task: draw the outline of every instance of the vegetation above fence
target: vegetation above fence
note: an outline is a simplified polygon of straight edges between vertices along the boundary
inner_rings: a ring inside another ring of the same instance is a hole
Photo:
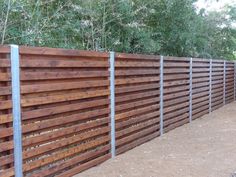
[[[221,12],[208,12],[204,9],[198,10],[194,7],[195,0],[150,0],[146,1],[142,0],[66,0],[35,1],[21,0],[0,0],[0,39],[2,44],[8,44],[15,43],[23,45],[57,47],[91,50],[113,50],[121,52],[136,53],[159,54],[175,56],[186,56],[210,58],[221,58],[236,59],[235,55],[236,41],[235,37],[236,30],[232,25],[236,20],[236,9],[234,4],[227,6]]]
[[[22,122],[23,170],[25,176],[48,176],[52,175],[65,176],[71,176],[93,166],[101,163],[111,157],[111,119],[114,118],[115,144],[114,149],[117,155],[134,147],[204,115],[234,100],[235,96],[235,66],[233,62],[220,60],[209,60],[146,55],[115,53],[115,67],[111,68],[109,53],[43,48],[19,47],[20,67]],[[10,47],[0,47],[0,125],[1,129],[0,136],[0,177],[14,176],[14,153],[12,101]],[[115,100],[110,99],[110,87],[113,83],[115,88]],[[111,117],[111,101],[114,101],[115,117]],[[113,68],[115,83],[110,82],[111,72]]]

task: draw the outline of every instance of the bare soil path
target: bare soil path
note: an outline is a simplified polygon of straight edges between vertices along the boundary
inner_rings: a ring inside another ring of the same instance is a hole
[[[101,165],[90,169],[75,176],[78,177],[231,177],[234,172],[236,172],[236,102],[229,104],[224,107],[217,110],[212,113],[194,121],[190,124],[187,124],[172,131],[164,135],[131,150],[123,154],[118,156],[114,159],[109,160]]]

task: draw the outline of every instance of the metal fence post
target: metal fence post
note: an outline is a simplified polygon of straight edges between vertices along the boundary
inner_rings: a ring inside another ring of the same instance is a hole
[[[10,54],[11,63],[11,73],[12,81],[11,79],[12,87],[12,104],[13,124],[13,131],[14,151],[14,163],[15,173],[15,177],[21,177],[23,176],[22,165],[23,162],[22,157],[22,136],[21,117],[21,107],[20,88],[20,73],[19,54],[19,47],[16,45],[12,45],[10,46],[11,50],[11,56]]]
[[[115,52],[110,52],[110,109],[111,129],[111,153],[113,159],[116,155],[116,148],[115,131]]]
[[[213,112],[212,111],[212,59],[210,59],[209,74],[209,113]]]
[[[163,75],[164,65],[163,67],[164,63],[164,58],[162,55],[160,58],[160,135],[163,135]]]
[[[234,100],[236,100],[236,62],[234,62]]]
[[[189,121],[191,124],[192,120],[192,72],[193,64],[193,60],[191,57],[190,59],[189,74]]]
[[[225,99],[226,95],[226,61],[224,61],[224,69],[223,80],[224,84],[223,89],[224,89],[223,94],[223,103],[225,106],[226,101],[226,97]]]

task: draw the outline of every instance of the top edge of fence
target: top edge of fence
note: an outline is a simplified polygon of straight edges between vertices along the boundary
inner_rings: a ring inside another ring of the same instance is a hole
[[[37,55],[42,55],[63,56],[69,56],[74,57],[72,56],[95,57],[108,58],[109,56],[109,52],[104,52],[89,50],[83,50],[71,49],[59,48],[41,47],[23,46],[19,46],[19,50],[20,54]],[[115,54],[116,58],[125,59],[131,59],[156,60],[160,60],[161,56],[162,55],[159,55],[137,54],[125,53],[115,52]],[[168,56],[164,56],[164,60],[177,61],[189,61],[191,57],[182,57]],[[10,53],[10,46],[12,45],[0,45],[0,53],[6,53],[4,54]],[[225,61],[229,62],[230,63],[235,63],[236,61],[223,59],[212,59],[213,62],[217,62],[221,63]],[[210,60],[211,59],[203,58],[193,58],[192,57],[193,61],[202,62],[209,62]]]
[[[141,59],[154,60],[158,60],[162,57],[159,55],[153,55],[141,54],[121,53],[117,52],[116,55],[117,58],[124,59]]]
[[[162,55],[151,55],[139,54],[135,54],[121,53],[117,52],[119,53],[116,53],[116,58],[123,59],[141,59],[146,60],[144,59],[149,60],[160,60],[161,56]],[[205,58],[201,58],[184,57],[167,56],[164,56],[164,60],[167,61],[181,61],[185,62],[184,61],[188,62],[190,59],[191,58],[192,58],[193,61],[202,62],[210,62],[210,59]],[[217,59],[212,59],[213,62],[218,62],[223,63],[225,61],[234,63],[235,62],[231,60]]]
[[[210,62],[211,59],[213,62],[223,63],[225,61],[234,63],[233,62],[235,61],[224,59],[217,59],[211,58],[213,59],[209,58],[193,58],[192,57],[193,61],[204,62]]]
[[[164,56],[164,60],[173,61],[189,61],[191,57],[182,57],[168,56]]]
[[[86,50],[67,49],[59,48],[40,47],[33,47],[25,46],[21,46],[19,47],[20,51],[20,54],[38,55],[44,55],[61,56],[71,56],[71,57],[75,56],[92,57],[103,57],[107,58],[109,57],[109,53],[105,52],[92,51]]]
[[[4,54],[5,52],[5,54],[10,53],[10,46],[8,45],[0,45],[0,53]]]

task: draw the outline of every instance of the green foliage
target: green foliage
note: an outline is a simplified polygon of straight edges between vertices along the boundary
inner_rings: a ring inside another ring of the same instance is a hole
[[[0,39],[3,45],[13,43],[21,45],[42,46],[68,48],[105,51],[114,50],[120,52],[157,54],[181,56],[236,59],[236,29],[231,25],[236,23],[236,6],[229,6],[225,7],[224,11],[206,13],[203,9],[197,12],[194,5],[195,0],[106,0],[49,0],[45,1],[37,0],[2,0],[0,3],[1,16],[0,17]]]

